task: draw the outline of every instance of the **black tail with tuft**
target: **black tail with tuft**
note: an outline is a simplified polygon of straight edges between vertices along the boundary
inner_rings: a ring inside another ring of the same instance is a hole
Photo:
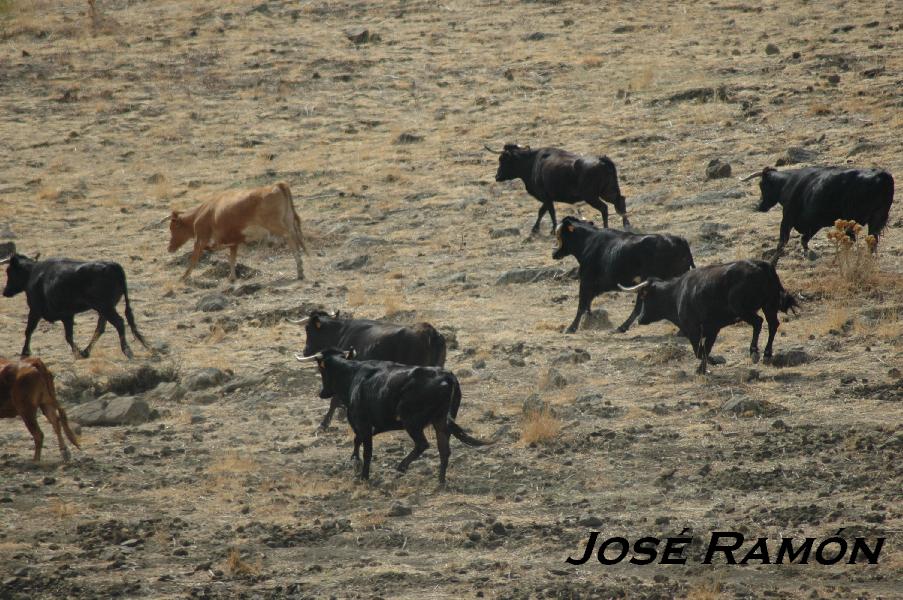
[[[128,324],[134,336],[144,347],[149,349],[150,347],[140,332],[138,331],[130,304],[127,288],[126,274],[120,265],[119,269],[122,278],[123,292],[125,303],[125,316]]]
[[[494,443],[493,441],[486,441],[475,438],[466,433],[459,425],[457,425],[453,419],[449,418],[448,423],[450,433],[456,438],[468,446],[472,447],[476,447],[490,445]]]

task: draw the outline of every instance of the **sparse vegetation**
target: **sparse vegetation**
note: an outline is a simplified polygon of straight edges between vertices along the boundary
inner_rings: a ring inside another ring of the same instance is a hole
[[[559,418],[554,415],[549,408],[544,408],[540,410],[532,410],[527,412],[522,419],[521,428],[521,442],[528,445],[533,444],[540,444],[547,443],[556,439],[561,431],[562,424]]]
[[[875,283],[877,268],[877,263],[875,251],[876,239],[873,235],[861,236],[862,226],[854,221],[836,220],[834,227],[826,234],[834,247],[835,278],[839,287],[848,290],[867,287]]]

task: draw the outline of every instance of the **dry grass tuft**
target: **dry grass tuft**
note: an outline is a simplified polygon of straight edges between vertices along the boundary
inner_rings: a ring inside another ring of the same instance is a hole
[[[857,289],[868,288],[876,284],[876,277],[878,270],[875,251],[876,239],[873,235],[861,237],[862,226],[855,222],[838,219],[833,229],[829,231],[828,238],[834,246],[835,254],[833,274],[838,288],[850,292]]]
[[[717,600],[722,597],[721,588],[721,584],[713,581],[701,582],[694,585],[689,588],[685,597],[688,600]]]
[[[253,563],[248,562],[243,559],[240,552],[237,548],[233,547],[229,550],[225,563],[225,567],[231,575],[235,576],[252,575],[256,575],[260,573],[262,566],[260,559]]]
[[[79,514],[78,506],[76,503],[66,502],[59,500],[53,500],[48,505],[49,512],[57,518],[61,520],[66,520]]]
[[[562,426],[561,422],[548,408],[538,411],[530,411],[523,418],[522,423],[521,442],[528,445],[535,443],[545,443],[554,440],[559,435]]]
[[[584,57],[580,60],[580,64],[586,68],[596,68],[600,67],[604,64],[604,60],[602,57],[595,55],[589,55]]]

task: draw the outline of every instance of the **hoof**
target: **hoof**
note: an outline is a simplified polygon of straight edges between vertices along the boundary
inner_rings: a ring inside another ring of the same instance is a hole
[[[805,254],[806,258],[810,261],[813,261],[817,260],[818,256],[813,250],[807,250]]]
[[[622,327],[618,327],[611,331],[612,334],[621,334],[626,333],[627,329]]]
[[[757,364],[760,360],[760,356],[759,352],[756,350],[750,352],[750,357],[753,363],[753,364]]]
[[[576,328],[572,327],[569,327],[564,330],[565,335],[566,334],[573,334],[576,332]]]
[[[65,462],[69,462],[71,459],[71,455],[69,451],[65,449],[62,453],[62,460]]]
[[[400,463],[394,468],[400,473],[404,473],[406,472],[408,467],[402,463]]]
[[[763,363],[769,366],[772,362],[772,355],[767,353],[763,356]]]
[[[695,372],[698,375],[706,375],[707,373],[706,368],[701,366],[697,368]]]

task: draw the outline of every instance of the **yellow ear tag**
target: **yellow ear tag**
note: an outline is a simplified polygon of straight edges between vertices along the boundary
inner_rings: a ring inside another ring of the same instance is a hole
[[[567,228],[569,232],[573,232],[575,229],[576,228],[572,225],[568,225],[568,228]]]

